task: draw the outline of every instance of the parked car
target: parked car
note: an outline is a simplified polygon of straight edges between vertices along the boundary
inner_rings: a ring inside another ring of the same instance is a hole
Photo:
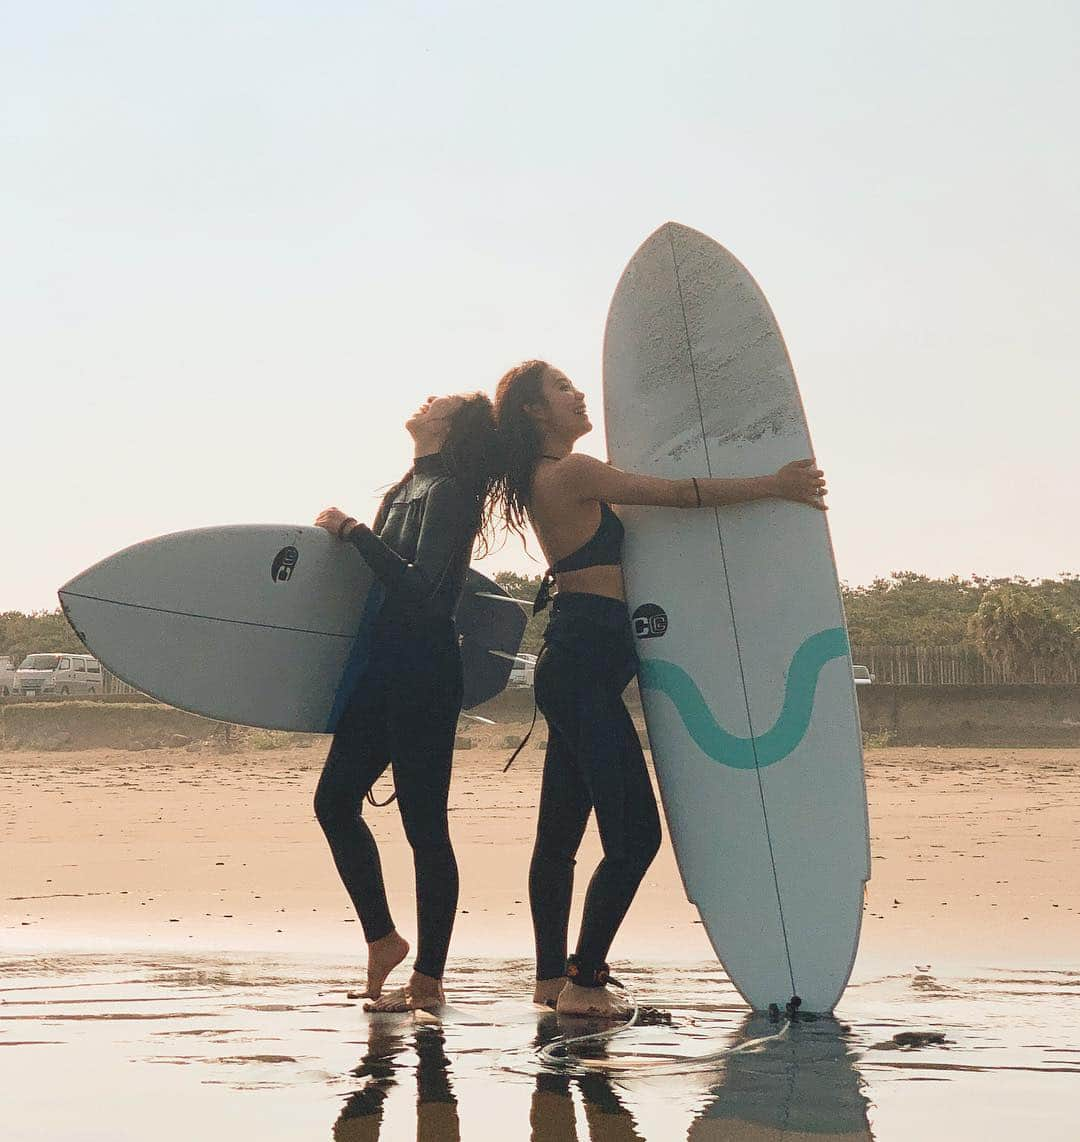
[[[9,656],[0,656],[0,695],[5,697],[11,694],[14,681],[15,668],[13,659]]]
[[[100,663],[93,656],[79,654],[35,653],[27,656],[15,672],[12,692],[26,696],[92,694],[103,692],[103,675]]]
[[[534,670],[537,659],[536,655],[530,653],[522,652],[517,655],[509,676],[508,685],[514,687],[528,687],[533,685],[534,679]]]
[[[871,674],[867,666],[860,665],[853,665],[853,674],[855,686],[871,684],[875,682],[875,675]]]

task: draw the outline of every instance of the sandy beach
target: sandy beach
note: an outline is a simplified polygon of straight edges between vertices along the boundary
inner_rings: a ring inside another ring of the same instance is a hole
[[[306,748],[228,753],[176,750],[0,753],[4,864],[3,943],[8,948],[172,946],[219,949],[363,953],[361,937],[310,806],[325,747],[317,742]],[[872,749],[866,756],[874,859],[859,959],[928,962],[938,957],[975,954],[992,962],[1036,955],[1042,963],[1075,956],[1080,946],[1080,885],[1062,871],[1073,866],[1080,827],[1080,750]],[[456,753],[450,820],[463,883],[454,953],[529,956],[531,935],[525,889],[542,754],[529,746],[504,776],[506,727],[472,733],[474,746]],[[708,958],[711,950],[682,891],[673,853],[666,840],[612,952],[616,959]],[[413,928],[411,858],[395,807],[365,810],[379,840],[395,918],[405,934]],[[600,852],[592,824],[578,862],[577,902]]]
[[[671,1010],[681,1028],[638,1029],[619,1048],[684,1059],[682,1079],[603,1078],[608,1094],[590,1092],[589,1079],[530,1074],[532,1045],[546,1034],[528,1000],[531,938],[525,885],[542,754],[530,745],[505,776],[507,726],[471,729],[472,747],[457,752],[451,818],[463,889],[446,985],[452,1006],[436,1045],[399,1019],[391,1032],[343,998],[364,964],[362,936],[310,808],[325,745],[232,752],[183,749],[0,753],[2,895],[0,1073],[17,1096],[8,1138],[134,1138],[153,1119],[158,1136],[232,1137],[255,1108],[214,1133],[222,1090],[248,1090],[324,1125],[311,1136],[339,1138],[787,1138],[763,1109],[761,1075],[772,1067],[782,1088],[831,1092],[830,1113],[850,1116],[830,1133],[806,1128],[807,1137],[1006,1137],[1026,1119],[1020,1092],[1037,1090],[1044,1138],[1070,1138],[1065,1092],[1080,1076],[1080,1057],[1073,1045],[1080,985],[1080,891],[1074,873],[1080,821],[1080,750],[879,749],[866,754],[874,856],[860,954],[831,1039],[822,1026],[765,1050],[749,1086],[735,1062],[711,1059],[717,1047],[771,1032],[745,1025],[745,1008],[717,965],[665,842],[613,950],[613,961],[643,1001]],[[114,1086],[132,1065],[142,1068],[139,1090],[186,1101],[174,1130],[133,1108],[80,1133],[53,1103],[50,1051],[68,1053],[82,1084]],[[396,920],[407,937],[413,932],[411,860],[395,808],[368,810],[379,840]],[[893,1033],[942,1026],[952,1045],[888,1053]],[[945,1091],[967,1108],[963,1127],[924,1132],[943,1114]],[[355,1102],[374,1082],[364,1067],[418,1082]],[[591,827],[579,860],[577,907],[600,849]],[[496,1107],[525,1099],[500,1127],[477,1111],[474,1097]],[[456,1083],[453,1096],[423,1095],[448,1074]],[[156,1078],[167,1059],[182,1059],[163,1088]],[[286,1117],[263,1137],[292,1137]],[[353,1058],[366,1042],[368,1065]]]

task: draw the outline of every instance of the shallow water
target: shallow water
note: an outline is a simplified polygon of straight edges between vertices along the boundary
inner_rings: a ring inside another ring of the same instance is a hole
[[[683,965],[620,973],[636,1000],[670,1010],[674,1025],[638,1027],[572,1048],[575,1062],[547,1064],[537,1049],[589,1029],[528,1005],[530,963],[474,960],[452,963],[453,1003],[439,1026],[418,1026],[410,1016],[368,1016],[344,995],[357,979],[341,962],[155,954],[18,956],[0,959],[0,1097],[8,1142],[227,1139],[426,1140],[645,1142],[801,1139],[1013,1139],[1023,1134],[1041,1142],[1080,1138],[1080,971],[988,969],[861,974],[844,997],[837,1019],[774,1025],[747,1012],[717,965]],[[907,1031],[944,1031],[946,1044],[902,1048],[892,1038]]]

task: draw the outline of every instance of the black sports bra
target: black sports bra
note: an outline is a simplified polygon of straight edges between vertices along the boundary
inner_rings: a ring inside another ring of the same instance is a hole
[[[621,563],[621,554],[625,528],[618,516],[607,503],[600,501],[601,520],[594,534],[577,549],[553,564],[546,572],[534,603],[533,614],[538,613],[546,607],[551,597],[551,585],[555,574],[579,570],[595,566],[614,565]]]
[[[618,564],[621,559],[621,551],[625,528],[620,519],[607,503],[600,502],[601,520],[594,534],[576,550],[551,565],[550,574],[557,574],[596,566]]]

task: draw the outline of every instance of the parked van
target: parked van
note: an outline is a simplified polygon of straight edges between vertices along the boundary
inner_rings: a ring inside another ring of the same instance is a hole
[[[93,656],[78,654],[35,653],[27,656],[15,672],[13,693],[27,696],[93,694],[103,692],[103,675],[100,663]]]
[[[523,652],[516,655],[508,680],[508,685],[512,687],[531,687],[534,683],[534,671],[538,656],[530,653]]]

